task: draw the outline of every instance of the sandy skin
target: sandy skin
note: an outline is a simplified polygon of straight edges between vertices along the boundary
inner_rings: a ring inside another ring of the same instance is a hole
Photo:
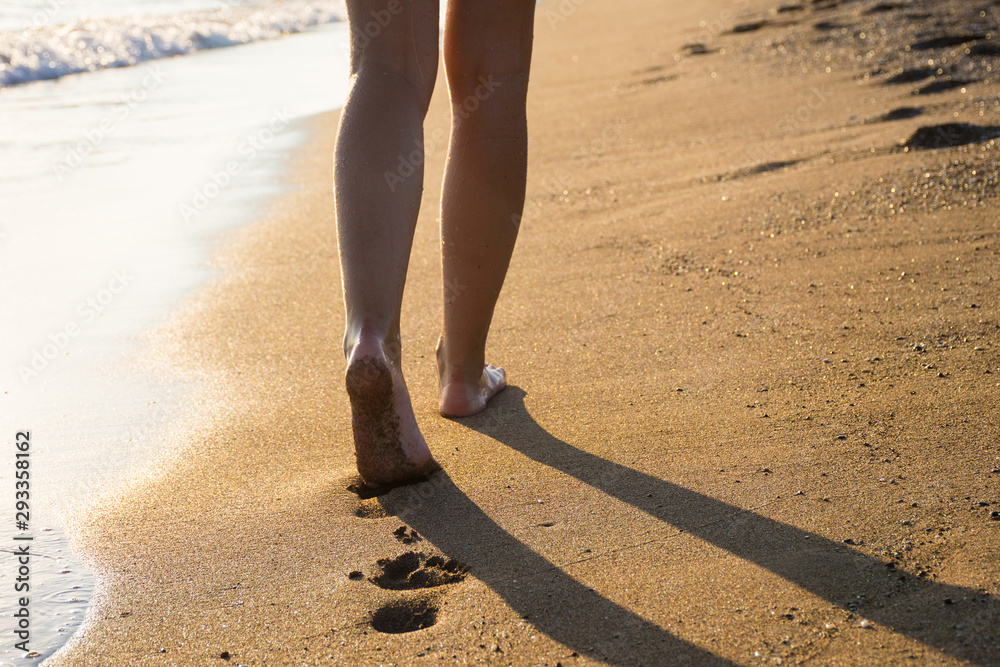
[[[335,152],[334,190],[346,316],[345,353],[358,471],[368,485],[399,485],[418,479],[438,468],[416,423],[401,367],[400,317],[404,287],[424,186],[423,126],[435,84],[439,54],[438,2],[408,2],[377,36],[369,38],[357,34],[371,15],[365,1],[348,1],[349,21],[354,34],[351,62],[351,86],[340,121]],[[485,363],[485,347],[494,310],[511,259],[524,202],[527,164],[526,99],[533,33],[534,2],[521,1],[503,5],[463,1],[449,2],[441,48],[452,107],[446,174],[441,190],[441,264],[445,296],[442,334],[438,348],[440,411],[447,417],[471,416],[483,410],[488,400],[507,385],[503,369]],[[411,174],[387,180],[385,166],[410,153],[416,154]],[[475,114],[468,112],[469,100],[475,100]]]
[[[346,387],[350,398],[357,470],[368,487],[391,487],[420,480],[442,468],[433,457],[417,424],[399,357],[386,353],[386,346],[374,335],[362,334],[350,350],[346,375]],[[479,378],[470,381],[459,369],[449,368],[443,363],[444,354],[439,344],[438,355],[440,366],[440,403],[442,415],[449,417],[471,416],[485,409],[489,400],[506,387],[505,369],[487,364]]]

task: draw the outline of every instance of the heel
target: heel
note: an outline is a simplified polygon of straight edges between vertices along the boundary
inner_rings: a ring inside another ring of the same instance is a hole
[[[385,408],[392,398],[393,387],[392,372],[384,360],[372,358],[362,358],[352,362],[346,372],[346,387],[349,396],[353,402],[358,401],[366,403],[382,403]]]

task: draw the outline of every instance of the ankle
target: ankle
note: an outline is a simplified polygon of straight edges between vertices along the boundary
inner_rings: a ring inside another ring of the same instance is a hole
[[[394,363],[398,363],[401,358],[401,346],[399,332],[382,333],[368,323],[363,323],[356,326],[349,326],[344,335],[344,348],[345,358],[349,360],[356,357],[383,357]]]
[[[459,357],[448,352],[443,340],[439,340],[436,352],[441,387],[456,381],[467,384],[475,384],[479,382],[485,365],[484,355],[477,355],[473,360],[467,357]]]

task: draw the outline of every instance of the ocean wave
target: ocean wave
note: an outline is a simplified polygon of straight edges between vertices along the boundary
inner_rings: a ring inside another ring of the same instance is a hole
[[[203,50],[259,41],[299,32],[312,27],[343,20],[346,16],[343,0],[299,0],[261,6],[230,6],[214,10],[144,17],[121,17],[79,20],[63,25],[38,27],[15,33],[0,33],[0,88],[39,80],[54,79],[65,75],[133,65],[149,60],[192,53]]]

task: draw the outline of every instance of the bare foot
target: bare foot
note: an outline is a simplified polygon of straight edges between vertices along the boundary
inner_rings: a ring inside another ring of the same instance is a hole
[[[410,399],[398,361],[386,355],[378,338],[364,336],[349,354],[346,383],[351,405],[357,469],[368,486],[393,486],[415,481],[441,468],[435,460],[417,426]]]
[[[473,415],[482,411],[490,399],[506,387],[506,374],[503,368],[489,364],[485,365],[480,377],[467,380],[459,370],[445,370],[440,347],[438,353],[440,374],[439,395],[440,414],[447,417],[460,417]]]

